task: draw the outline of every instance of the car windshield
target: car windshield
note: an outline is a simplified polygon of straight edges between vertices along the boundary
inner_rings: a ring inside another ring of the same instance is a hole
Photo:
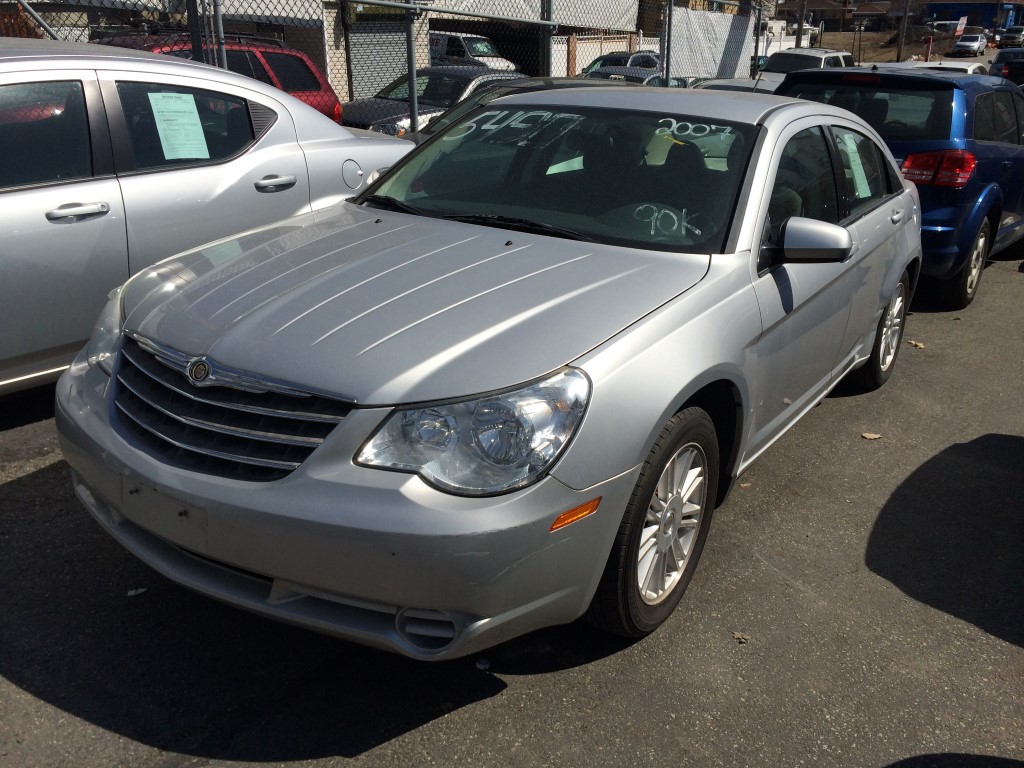
[[[978,43],[981,39],[981,37],[977,35],[965,35],[960,38],[960,43]]]
[[[837,106],[857,114],[870,123],[886,142],[901,141],[949,140],[952,121],[953,87],[950,83],[938,82],[913,83],[907,80],[905,85],[883,85],[875,75],[855,74],[841,82],[796,82],[779,90],[778,94],[801,98]]]
[[[614,66],[625,66],[629,64],[630,54],[607,54],[597,58],[582,71],[583,75],[597,70],[603,67]]]
[[[466,87],[468,80],[445,73],[419,74],[416,79],[417,102],[420,107],[439,107],[446,108],[458,101]],[[403,102],[408,102],[409,98],[408,79],[402,76],[377,93],[376,98]]]
[[[489,39],[483,38],[472,37],[470,38],[463,38],[464,43],[468,51],[471,56],[483,56],[498,57],[501,55]]]
[[[503,108],[492,103],[448,127],[359,200],[364,204],[468,222],[638,248],[709,253],[721,251],[734,210],[740,182],[753,142],[755,127],[695,116],[595,108],[561,109],[549,106]]]
[[[458,120],[479,106],[486,105],[491,101],[516,89],[515,85],[506,85],[494,84],[480,89],[456,104],[447,112],[434,119],[424,128],[419,132],[429,135],[436,133]]]
[[[803,69],[814,68],[820,68],[821,60],[813,56],[799,54],[781,53],[775,53],[770,56],[761,70],[762,72],[786,73]]]

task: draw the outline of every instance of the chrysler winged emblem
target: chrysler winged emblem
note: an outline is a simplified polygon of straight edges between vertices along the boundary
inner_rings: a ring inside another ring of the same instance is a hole
[[[190,382],[197,385],[205,382],[210,378],[212,371],[210,364],[205,359],[199,358],[191,361],[188,366],[187,373]]]

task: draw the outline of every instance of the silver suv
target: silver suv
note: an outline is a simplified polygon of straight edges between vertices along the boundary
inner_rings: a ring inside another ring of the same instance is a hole
[[[1014,26],[1005,30],[1000,36],[997,46],[999,48],[1004,48],[1019,47],[1024,45],[1024,26]]]

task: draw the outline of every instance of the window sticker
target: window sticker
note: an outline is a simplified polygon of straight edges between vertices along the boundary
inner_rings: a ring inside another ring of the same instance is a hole
[[[871,193],[866,171],[860,156],[856,138],[851,134],[843,132],[842,139],[848,160],[854,184],[856,197],[861,200],[870,197]]]
[[[149,93],[148,95],[165,158],[169,160],[178,159],[209,159],[210,157],[200,118],[192,95],[176,93]]]

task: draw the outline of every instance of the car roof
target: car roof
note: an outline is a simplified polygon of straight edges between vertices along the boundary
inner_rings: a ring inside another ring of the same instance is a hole
[[[139,61],[139,60],[176,61],[167,57],[141,50],[89,43],[68,42],[27,38],[5,38],[0,38],[0,61],[11,61],[61,58],[62,59]],[[183,60],[175,60],[186,64]]]
[[[322,115],[318,111],[278,88],[249,77],[203,63],[147,51],[86,43],[16,38],[0,38],[0,69],[8,72],[31,71],[44,67],[55,69],[84,69],[102,67],[115,71],[120,69],[157,75],[173,75],[194,80],[199,88],[204,80],[213,81],[220,85],[232,85],[260,95],[278,103],[295,115],[313,113],[328,120],[334,131],[348,131]]]
[[[671,88],[636,88],[610,83],[601,88],[559,89],[507,95],[492,102],[513,105],[519,103],[528,104],[534,107],[544,106],[578,108],[591,107],[698,115],[704,118],[759,125],[771,120],[772,115],[786,113],[795,117],[825,115],[849,117],[848,111],[815,102],[763,93],[749,93],[738,99],[736,92],[707,89]]]
[[[779,53],[796,53],[801,55],[816,56],[821,56],[837,54],[841,54],[852,55],[847,51],[838,49],[816,48],[802,47],[800,48],[792,47],[779,51],[775,51],[772,55]]]
[[[941,70],[912,67],[873,66],[869,68],[824,69],[820,70],[802,70],[787,74],[785,81],[797,80],[820,79],[828,81],[844,81],[848,83],[859,77],[866,83],[871,82],[870,77],[877,76],[880,82],[896,84],[900,82],[920,82],[931,80],[949,83],[964,90],[988,89],[997,86],[1011,84],[1009,80],[999,77],[953,70]]]

